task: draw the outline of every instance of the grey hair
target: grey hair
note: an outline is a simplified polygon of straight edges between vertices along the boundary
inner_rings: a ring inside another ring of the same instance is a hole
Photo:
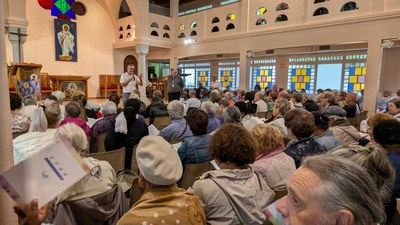
[[[172,119],[180,119],[184,117],[184,107],[183,103],[177,100],[173,100],[175,101],[171,101],[168,105],[167,108],[169,115],[171,118]]]
[[[52,92],[52,95],[56,97],[59,103],[61,104],[65,98],[65,94],[63,92],[59,91],[56,91]]]
[[[233,93],[231,92],[226,92],[225,95],[226,98],[230,100],[231,99],[233,98]]]
[[[153,93],[152,97],[155,98],[153,97],[158,97],[162,99],[162,92],[159,90],[155,90]]]
[[[344,145],[346,146],[341,146],[332,150],[331,154],[345,158],[350,159],[350,160],[367,169],[367,171],[375,182],[375,183],[384,202],[387,203],[390,198],[391,194],[391,190],[394,182],[395,177],[395,173],[385,153],[381,150],[375,147],[364,147],[357,145]]]
[[[108,101],[106,102],[101,105],[102,111],[104,115],[112,114],[116,114],[117,112],[117,107],[115,103],[111,101]]]
[[[135,99],[140,100],[140,96],[133,92],[129,95],[128,99]]]
[[[314,194],[320,203],[324,212],[336,212],[340,210],[347,210],[351,212],[354,218],[354,225],[384,224],[386,218],[383,201],[379,195],[376,185],[365,169],[351,160],[327,154],[308,157],[304,160],[301,167],[309,170],[318,176],[321,181],[320,185],[316,187]]]
[[[31,105],[36,105],[36,96],[34,95],[26,95],[28,96],[24,96],[22,99],[22,103],[26,106]]]
[[[195,97],[196,93],[196,90],[194,89],[190,89],[189,92],[189,96],[194,95]]]
[[[132,93],[134,93],[138,95],[140,99],[141,94],[139,90],[138,89],[134,89]]]
[[[230,106],[228,107],[227,107],[225,112],[223,112],[222,116],[224,120],[225,123],[241,123],[241,117],[240,110],[235,106]]]
[[[201,107],[201,109],[207,113],[208,114],[215,114],[216,110],[216,109],[214,105],[211,101],[204,101],[206,102],[202,102]]]
[[[286,113],[286,112],[290,110],[290,104],[288,100],[284,98],[282,99],[277,99],[275,102],[274,108],[279,110],[280,115],[284,116]]]
[[[210,100],[212,103],[216,103],[214,102],[218,103],[221,99],[220,93],[216,90],[213,90],[210,94]]]
[[[322,97],[327,99],[330,105],[331,104],[332,104],[336,102],[336,99],[334,94],[330,92],[324,92],[322,96]]]
[[[57,123],[59,119],[61,112],[58,102],[49,99],[45,99],[45,100],[39,103],[37,108],[34,111],[32,115],[31,120],[32,120],[29,128],[29,132],[46,132],[49,125],[51,125],[55,126]]]
[[[297,102],[301,103],[303,98],[303,97],[302,93],[295,92],[294,94],[293,92],[293,97],[292,98]]]
[[[67,138],[75,149],[82,157],[86,157],[88,153],[88,142],[87,137],[84,132],[82,128],[73,123],[68,123],[58,128],[54,136],[56,140],[58,140],[62,137],[63,137]]]

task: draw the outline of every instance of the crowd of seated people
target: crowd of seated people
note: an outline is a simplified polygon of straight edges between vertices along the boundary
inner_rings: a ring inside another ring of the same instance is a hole
[[[387,112],[373,115],[367,119],[368,130],[362,134],[350,121],[363,111],[357,93],[327,90],[321,90],[317,96],[308,95],[305,90],[295,91],[286,90],[280,91],[276,87],[263,91],[258,87],[248,92],[240,89],[236,91],[202,90],[200,99],[196,97],[195,90],[189,91],[190,98],[183,102],[175,100],[165,104],[159,92],[155,91],[148,106],[140,100],[140,93],[132,93],[123,108],[119,109],[119,96],[115,95],[101,106],[101,110],[87,109],[87,98],[81,93],[73,94],[70,102],[63,107],[65,112],[61,120],[62,95],[56,92],[54,97],[36,103],[32,114],[24,117],[27,124],[22,123],[28,131],[13,140],[14,158],[15,164],[25,159],[48,143],[55,141],[61,135],[67,136],[88,165],[101,169],[101,182],[96,183],[92,189],[87,186],[98,179],[94,173],[55,199],[48,205],[46,222],[66,220],[57,220],[58,207],[62,202],[80,200],[117,190],[115,172],[108,163],[89,158],[87,154],[96,152],[99,145],[99,135],[105,134],[104,145],[106,152],[125,148],[124,169],[138,168],[139,185],[145,192],[126,214],[116,214],[112,224],[148,224],[169,223],[193,224],[267,224],[266,207],[274,201],[277,191],[284,189],[289,194],[278,202],[277,208],[288,224],[345,224],[350,225],[373,224],[396,224],[396,199],[400,197],[400,166],[399,162],[400,130],[400,99],[396,97],[387,100]],[[216,169],[204,173],[186,190],[179,188],[187,165],[210,162]],[[149,135],[148,127],[157,116],[169,116],[171,123],[161,129],[158,135]],[[22,99],[17,95],[10,95],[11,118],[21,115]],[[304,215],[300,214],[297,204],[309,211]],[[259,112],[270,113],[271,117],[259,116]],[[93,124],[89,124],[88,118],[96,119]],[[124,202],[114,199],[122,207]],[[146,122],[145,117],[150,117],[150,123]],[[162,110],[161,114],[151,112]],[[342,196],[338,200],[333,196]]]

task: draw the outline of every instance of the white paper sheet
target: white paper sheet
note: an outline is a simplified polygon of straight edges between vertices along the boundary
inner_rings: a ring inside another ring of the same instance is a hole
[[[90,170],[67,140],[62,140],[49,145],[5,172],[0,174],[0,185],[11,197],[19,205],[29,204],[34,198],[38,199],[38,204],[40,208],[83,177],[88,174]]]
[[[159,135],[160,131],[152,124],[149,126],[148,127],[149,135]]]

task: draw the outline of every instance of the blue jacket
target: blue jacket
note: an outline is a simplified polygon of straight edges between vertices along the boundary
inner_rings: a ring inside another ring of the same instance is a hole
[[[188,137],[184,138],[184,142],[183,140],[181,147],[178,150],[178,154],[181,160],[184,169],[187,164],[195,163],[199,163],[211,160],[213,159],[208,153],[208,146],[210,141],[210,137],[207,133],[206,135],[201,135]]]

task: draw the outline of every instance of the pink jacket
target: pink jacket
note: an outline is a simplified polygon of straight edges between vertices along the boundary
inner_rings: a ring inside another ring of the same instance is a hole
[[[78,126],[82,128],[86,135],[86,136],[91,137],[91,131],[90,127],[86,124],[86,122],[79,118],[68,118],[70,117],[66,118],[62,121],[60,122],[59,127],[63,126],[65,124],[70,123],[74,123]]]

